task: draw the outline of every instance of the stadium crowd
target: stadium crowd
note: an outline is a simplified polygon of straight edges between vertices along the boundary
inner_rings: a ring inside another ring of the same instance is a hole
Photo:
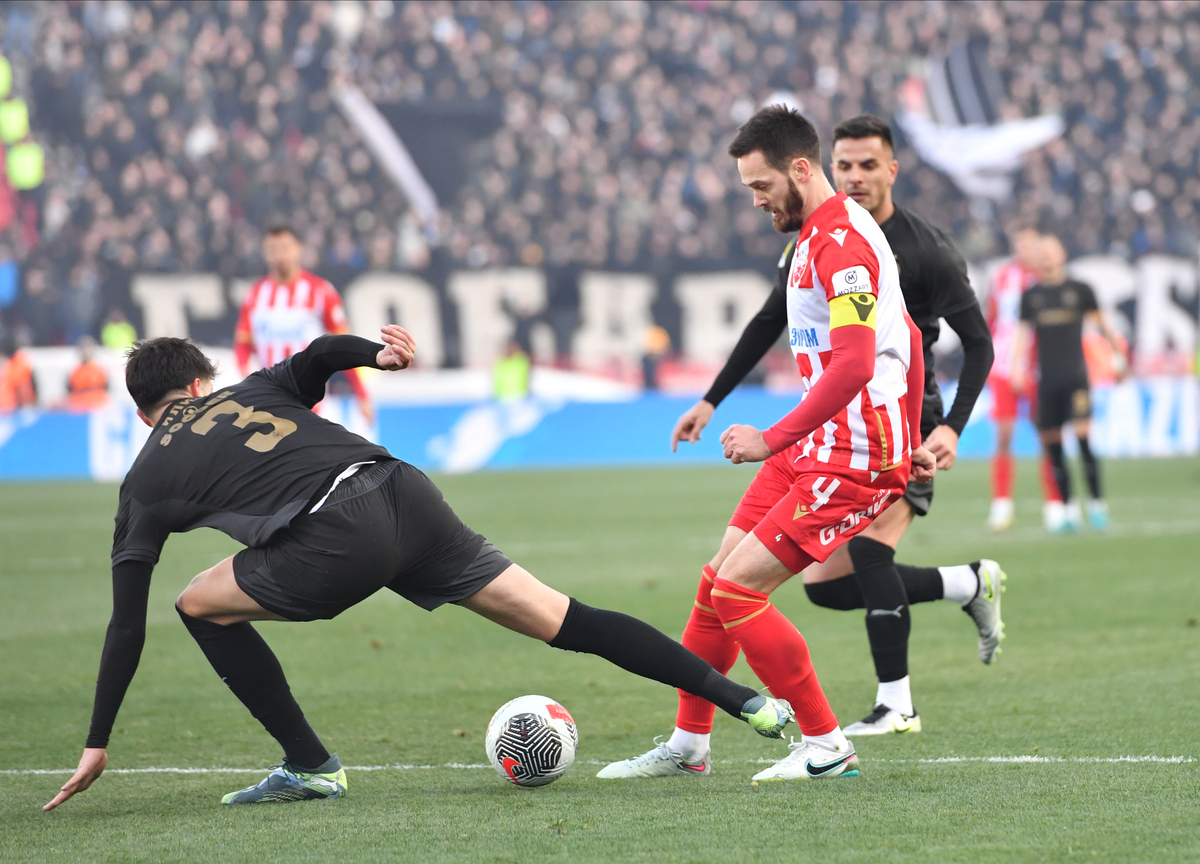
[[[1200,144],[1200,4],[1193,2],[764,2],[594,3],[520,2],[285,2],[24,2],[0,9],[2,49],[14,69],[14,91],[29,101],[34,133],[47,152],[46,181],[0,217],[0,259],[18,263],[20,291],[0,318],[9,342],[70,345],[99,329],[136,272],[202,271],[243,278],[260,274],[259,229],[279,214],[293,221],[308,249],[305,265],[340,284],[363,269],[524,264],[649,270],[772,265],[782,243],[765,218],[750,209],[725,148],[734,129],[761,103],[786,91],[825,135],[839,120],[866,111],[891,119],[901,107],[901,90],[928,57],[970,39],[1002,82],[996,120],[1061,112],[1066,135],[1024,160],[1012,200],[996,209],[973,207],[948,179],[922,162],[900,134],[897,200],[955,232],[969,258],[1004,252],[1004,223],[1012,216],[1054,213],[1071,253],[1195,253],[1200,189],[1196,160]],[[468,148],[460,188],[445,200],[434,249],[397,191],[334,105],[335,89],[355,83],[380,107],[418,105],[467,114],[490,105],[504,120]]]

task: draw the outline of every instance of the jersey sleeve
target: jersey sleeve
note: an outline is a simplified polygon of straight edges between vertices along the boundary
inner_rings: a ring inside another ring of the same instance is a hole
[[[970,283],[967,263],[950,237],[940,232],[936,232],[922,263],[922,275],[924,284],[934,291],[936,299],[934,313],[939,319],[979,304],[978,299]]]
[[[129,484],[137,481],[132,477],[127,477],[122,489],[115,523],[112,562],[113,566],[130,561],[156,564],[169,532],[168,528],[156,518],[152,509],[143,505],[135,499],[130,491]]]
[[[1098,310],[1099,308],[1096,296],[1091,286],[1086,283],[1078,283],[1081,297],[1081,310],[1085,313]]]
[[[300,399],[309,409],[324,398],[326,383],[335,372],[362,367],[378,368],[377,355],[385,346],[353,335],[325,335],[313,340],[307,348],[292,355],[269,369],[255,373]]]
[[[834,235],[820,235],[820,244],[812,253],[812,265],[816,278],[825,290],[830,310],[829,328],[831,332],[841,327],[853,325],[865,326],[874,331],[876,327],[876,305],[879,289],[879,266],[874,250],[862,236],[853,231],[846,231],[840,244]]]
[[[326,332],[332,334],[344,334],[349,332],[343,301],[339,293],[329,282],[323,280],[319,283],[322,294],[323,308],[323,326]]]

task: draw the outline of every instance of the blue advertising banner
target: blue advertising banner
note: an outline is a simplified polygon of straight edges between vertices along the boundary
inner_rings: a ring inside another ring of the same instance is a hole
[[[375,428],[366,429],[352,401],[326,400],[323,414],[385,445],[393,454],[426,470],[456,473],[480,470],[581,466],[718,463],[722,460],[719,433],[735,422],[766,428],[796,405],[794,397],[743,387],[723,402],[699,444],[684,444],[672,455],[668,441],[676,420],[695,400],[650,393],[628,401],[588,402],[533,398],[515,402],[478,402],[448,405],[380,405]],[[130,405],[117,404],[89,414],[27,411],[0,417],[0,479],[84,479],[115,482],[124,475],[149,433]],[[1193,377],[1177,376],[1141,379],[1094,391],[1093,445],[1101,454],[1111,456],[1170,456],[1200,452],[1200,431],[1197,420],[1200,386]],[[959,458],[987,458],[994,441],[990,394],[985,392],[959,442]],[[1024,415],[1018,422],[1013,448],[1018,456],[1034,456],[1038,451],[1036,431]],[[953,384],[944,395],[953,399]]]

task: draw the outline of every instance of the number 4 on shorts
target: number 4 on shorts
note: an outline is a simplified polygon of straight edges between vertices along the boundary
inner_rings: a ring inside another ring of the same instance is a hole
[[[831,482],[828,477],[818,477],[814,482],[812,486],[812,492],[815,500],[811,506],[811,511],[816,511],[822,506],[828,503],[834,492],[840,485],[840,480],[834,478]]]

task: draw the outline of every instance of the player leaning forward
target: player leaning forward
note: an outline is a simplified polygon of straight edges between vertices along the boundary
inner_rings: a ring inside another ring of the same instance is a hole
[[[142,343],[131,352],[126,371],[127,386],[152,432],[121,487],[113,547],[114,608],[103,651],[90,732],[78,770],[45,809],[52,809],[91,784],[107,766],[106,746],[118,710],[138,664],[144,640],[148,591],[152,572],[168,534],[206,526],[219,529],[249,547],[197,576],[176,601],[180,617],[220,677],[283,748],[285,761],[256,786],[224,796],[227,804],[339,797],[346,792],[346,773],[306,721],[270,648],[248,622],[256,620],[300,621],[332,618],[385,586],[428,610],[455,602],[497,623],[561,649],[596,654],[629,671],[690,692],[741,718],[766,737],[780,737],[792,711],[787,705],[731,681],[682,646],[635,618],[587,606],[540,583],[458,519],[428,477],[378,446],[311,412],[333,373],[354,367],[402,370],[414,359],[413,341],[402,328],[384,327],[382,345],[349,335],[318,337],[304,350],[213,394],[214,366],[187,340],[165,338]]]
[[[858,761],[819,684],[803,636],[768,600],[772,591],[816,561],[822,561],[903,496],[908,479],[930,480],[935,470],[935,457],[921,445],[920,424],[924,379],[921,334],[907,316],[895,261],[884,235],[870,214],[843,193],[834,193],[820,166],[820,142],[813,126],[795,111],[776,105],[760,111],[742,127],[730,148],[744,185],[753,190],[755,205],[769,211],[778,230],[800,230],[786,289],[789,341],[807,390],[798,407],[766,431],[734,424],[720,436],[725,454],[733,463],[765,461],[737,508],[725,540],[736,544],[714,573],[706,569],[691,621],[712,630],[702,653],[723,654],[716,666],[730,667],[741,649],[753,670],[777,697],[790,700],[803,735],[788,757],[757,775],[754,780],[788,780],[856,774]],[[644,757],[607,766],[599,776],[611,778],[644,776],[641,763],[656,759],[653,751]],[[685,698],[681,710],[701,725],[713,716],[701,703]],[[708,773],[707,755],[692,767],[696,773]]]

